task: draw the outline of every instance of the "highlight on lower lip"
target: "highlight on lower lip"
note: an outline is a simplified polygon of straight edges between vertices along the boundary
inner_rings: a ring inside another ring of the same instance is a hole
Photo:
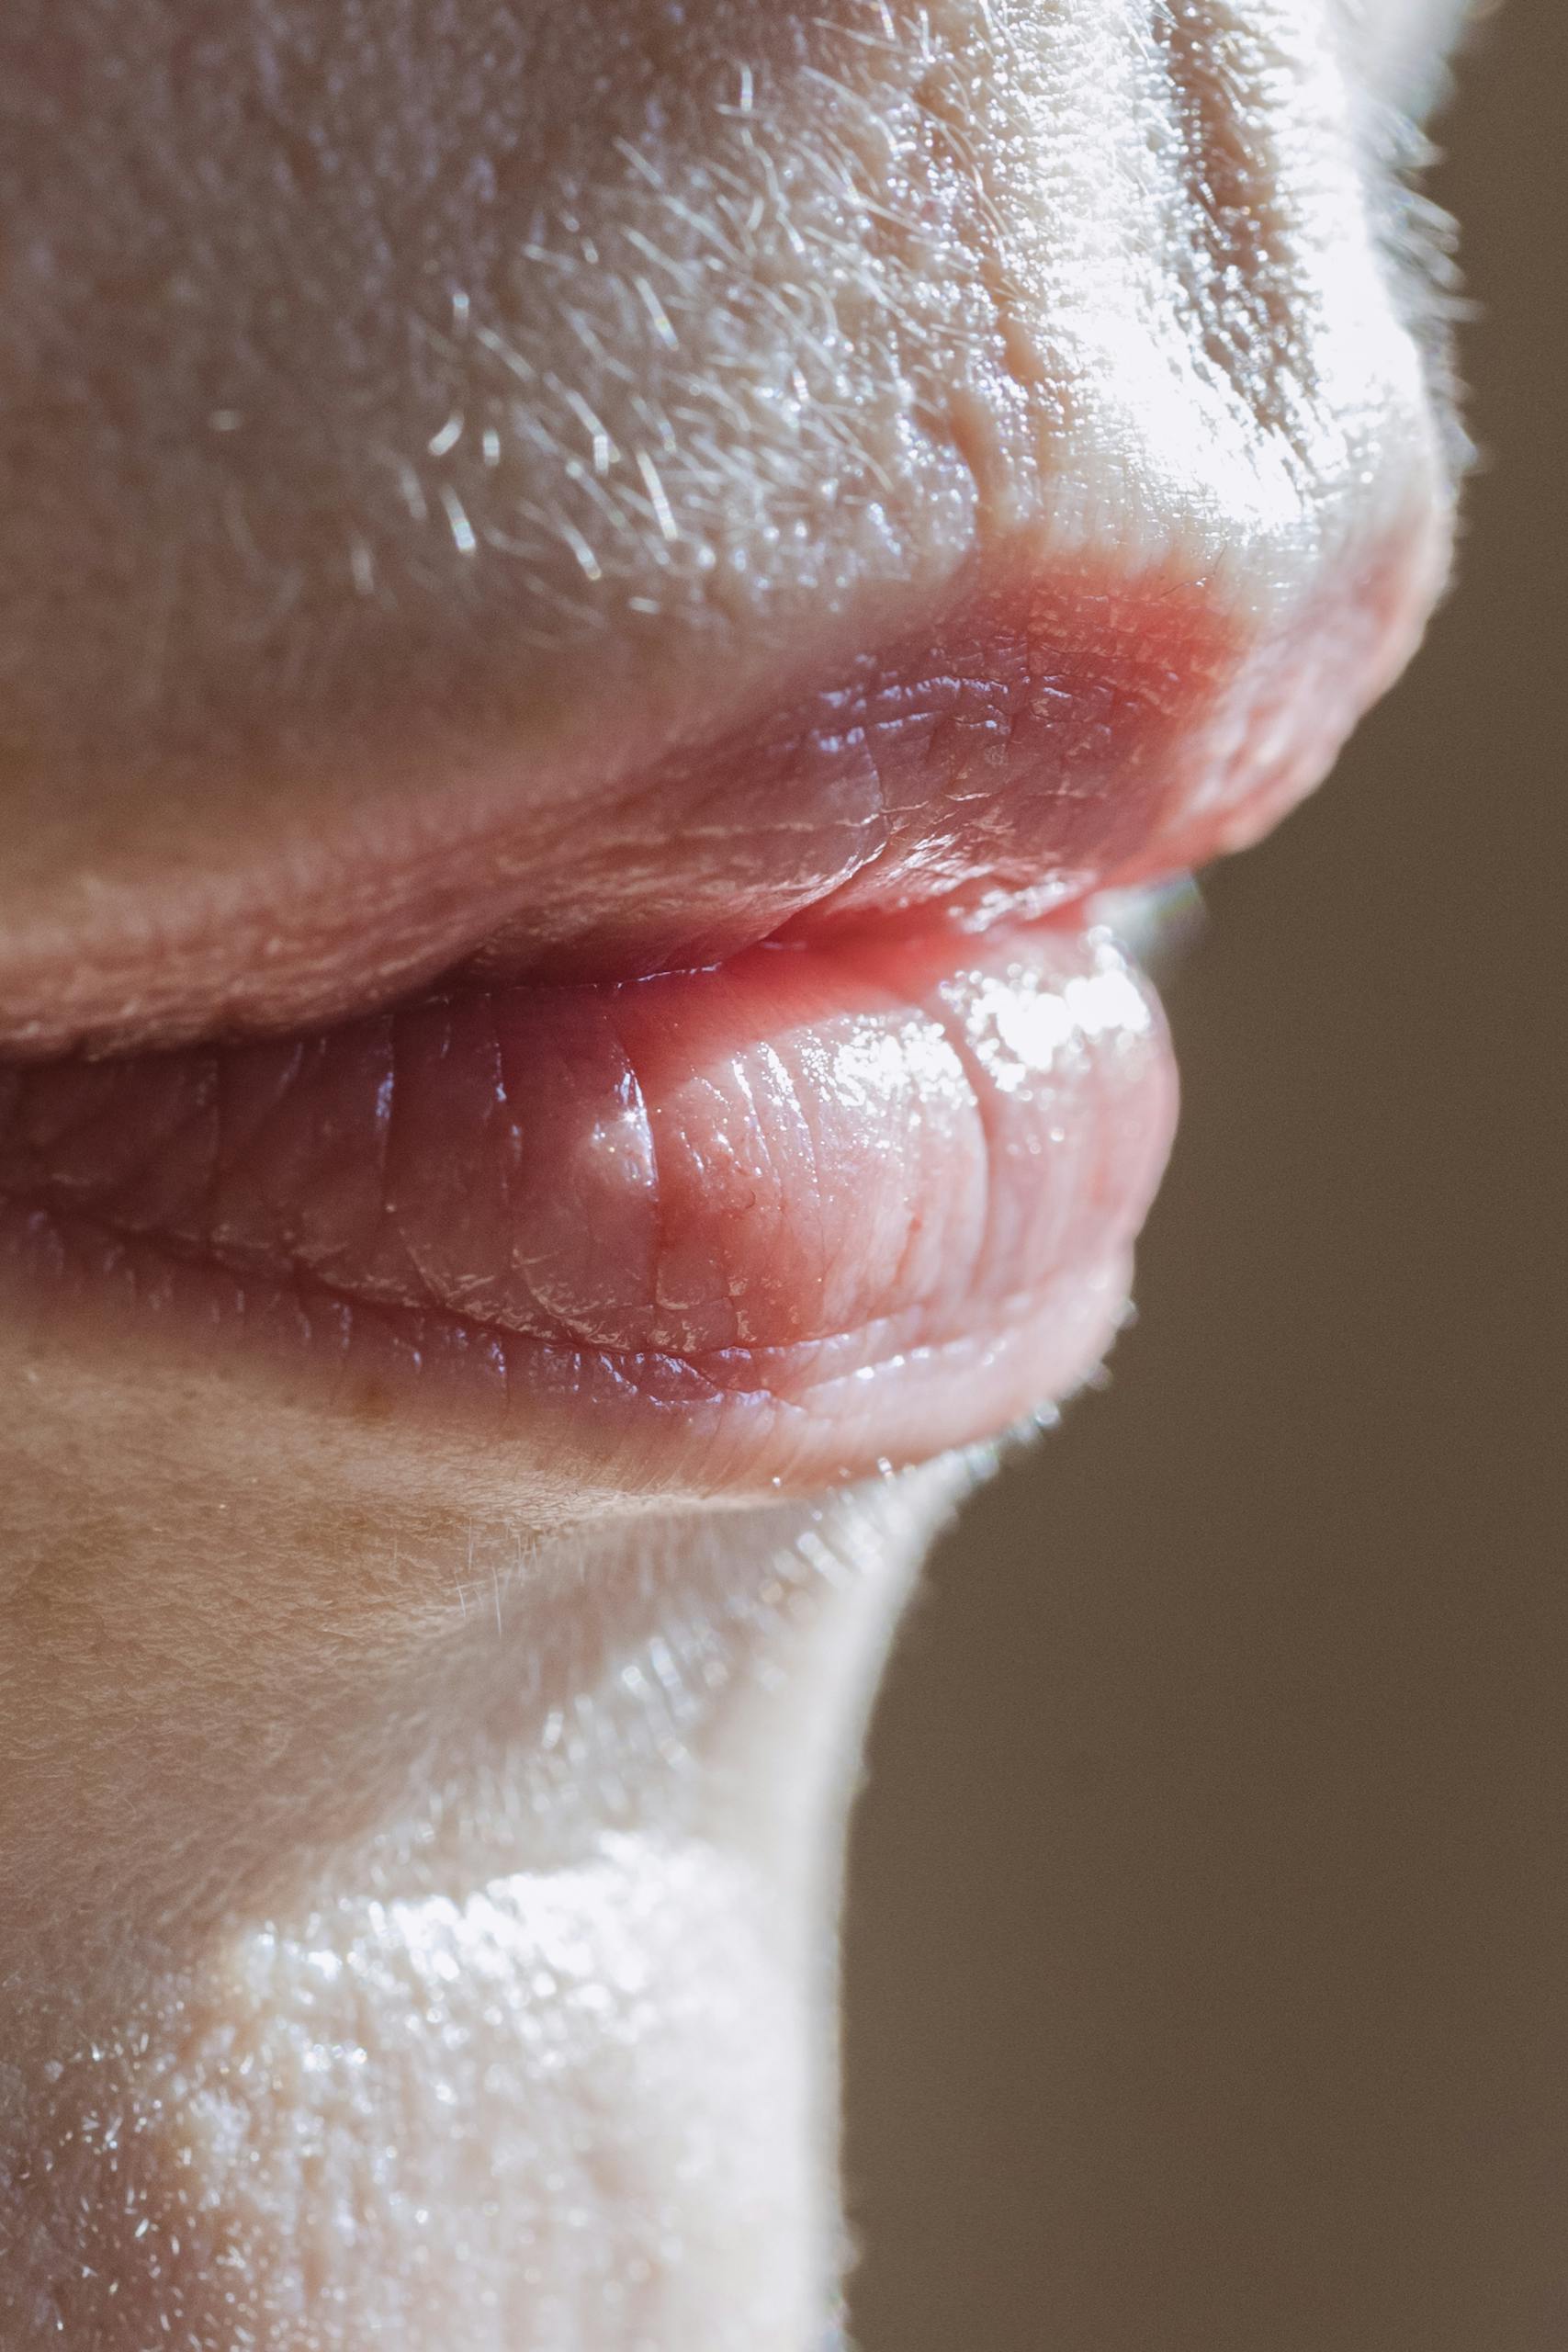
[[[610,1484],[734,1487],[836,1476],[983,1437],[1082,1379],[1097,1363],[1123,1310],[1131,1243],[1159,1176],[1174,1115],[1173,1069],[1157,1006],[1109,933],[1038,927],[969,942],[925,930],[750,952],[721,969],[615,985],[473,988],[355,1022],[320,1036],[0,1069],[0,1273],[15,1311],[79,1309],[228,1351],[245,1340],[362,1395],[372,1389],[570,1448]]]

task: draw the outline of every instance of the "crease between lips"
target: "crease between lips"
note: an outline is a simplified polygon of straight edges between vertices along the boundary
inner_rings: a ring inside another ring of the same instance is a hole
[[[1150,994],[1107,933],[1039,929],[980,942],[956,961],[950,934],[755,951],[717,971],[619,985],[465,989],[301,1041],[265,1041],[0,1071],[0,1192],[18,1209],[211,1265],[244,1283],[306,1284],[345,1305],[615,1359],[668,1358],[728,1389],[752,1379],[775,1390],[887,1356],[986,1336],[1068,1275],[1122,1260],[1152,1192],[1168,1137],[1174,1091],[1163,1026]]]
[[[1122,1319],[1132,1242],[1155,1189],[1174,1120],[1175,1077],[1158,1009],[1106,933],[1080,928],[1090,887],[1155,876],[1252,836],[1320,775],[1357,713],[1404,656],[1427,601],[1427,539],[1403,531],[1368,551],[1280,633],[1252,638],[1196,583],[1078,567],[973,600],[947,632],[937,695],[930,638],[849,669],[848,730],[823,729],[832,692],[643,777],[644,819],[663,811],[667,913],[709,968],[649,973],[646,863],[585,823],[577,865],[480,857],[472,834],[414,902],[398,892],[421,867],[407,836],[366,873],[337,842],[310,869],[343,878],[326,929],[233,930],[221,978],[179,965],[173,986],[205,1007],[199,1040],[135,1051],[115,1014],[52,1060],[0,1061],[0,1278],[10,1299],[130,1312],[179,1336],[251,1337],[363,1378],[522,1408],[579,1458],[632,1426],[664,1484],[687,1436],[698,1489],[751,1484],[768,1461],[811,1480],[985,1437],[1089,1374]],[[777,868],[777,832],[854,809],[871,788],[888,844],[840,883],[797,897]],[[390,1011],[389,920],[432,940],[458,919],[466,958]],[[336,1025],[289,1036],[289,989],[321,967],[352,995]],[[566,964],[538,953],[564,903],[586,909]],[[719,853],[694,814],[719,806],[742,871]],[[781,1408],[803,1424],[784,1457],[768,1432]],[[879,710],[898,750],[863,766]],[[312,963],[335,939],[351,962]],[[550,841],[568,839],[545,791]]]
[[[1010,558],[953,581],[924,621],[865,647],[782,645],[773,697],[759,707],[727,707],[721,659],[673,738],[650,709],[608,692],[585,694],[558,741],[465,730],[450,711],[351,748],[322,735],[306,823],[284,819],[299,779],[287,777],[265,834],[227,847],[191,829],[159,865],[118,880],[107,862],[80,879],[80,893],[0,939],[0,1057],[127,1051],[221,1035],[287,1034],[341,1021],[456,975],[465,980],[595,979],[712,965],[779,935],[810,944],[830,929],[878,925],[946,907],[966,924],[1061,908],[1108,884],[1159,877],[1255,837],[1323,774],[1356,716],[1404,662],[1429,599],[1437,554],[1432,519],[1407,515],[1306,587],[1293,607],[1267,620],[1171,561],[1131,573],[1111,560]],[[247,805],[259,778],[215,769],[212,797]]]

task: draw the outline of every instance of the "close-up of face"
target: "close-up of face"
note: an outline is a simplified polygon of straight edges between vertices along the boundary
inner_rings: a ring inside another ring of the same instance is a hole
[[[1090,1380],[1127,1317],[1133,1247],[1175,1126],[1175,1067],[1145,956],[1190,869],[1258,839],[1310,790],[1411,654],[1449,578],[1464,444],[1450,374],[1446,226],[1416,187],[1458,0],[8,0],[0,26],[0,2347],[127,2352],[815,2352],[840,2340],[834,1951],[842,1830],[877,1669],[925,1548],[995,1453]]]

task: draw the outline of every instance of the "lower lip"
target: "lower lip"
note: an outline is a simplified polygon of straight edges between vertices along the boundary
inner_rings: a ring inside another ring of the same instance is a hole
[[[0,1070],[0,1273],[8,1317],[23,1329],[74,1315],[150,1343],[309,1370],[349,1409],[460,1415],[610,1490],[716,1493],[815,1484],[984,1438],[1083,1380],[1122,1318],[1133,1240],[1163,1167],[1175,1114],[1174,1069],[1157,1005],[1109,933],[1034,927],[973,939],[909,929],[747,954],[715,970],[615,985],[477,989],[350,1023],[320,1036]]]

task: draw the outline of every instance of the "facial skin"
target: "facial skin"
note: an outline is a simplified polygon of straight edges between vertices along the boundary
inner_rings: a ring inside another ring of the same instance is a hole
[[[1425,217],[1397,179],[1460,13],[1450,0],[948,0],[945,6],[290,0],[12,0],[0,20],[0,2346],[282,2352],[797,2352],[819,2343],[837,2286],[829,1951],[840,1826],[876,1664],[927,1537],[981,1464],[965,1447],[1086,1376],[1112,1331],[1172,1102],[1159,1021],[1086,901],[1250,839],[1309,786],[1411,649],[1446,572],[1456,450]],[[479,1020],[531,1042],[478,1145],[448,1081]],[[362,1145],[382,1173],[373,1250],[355,1199]],[[581,1041],[605,1004],[626,1069]]]

